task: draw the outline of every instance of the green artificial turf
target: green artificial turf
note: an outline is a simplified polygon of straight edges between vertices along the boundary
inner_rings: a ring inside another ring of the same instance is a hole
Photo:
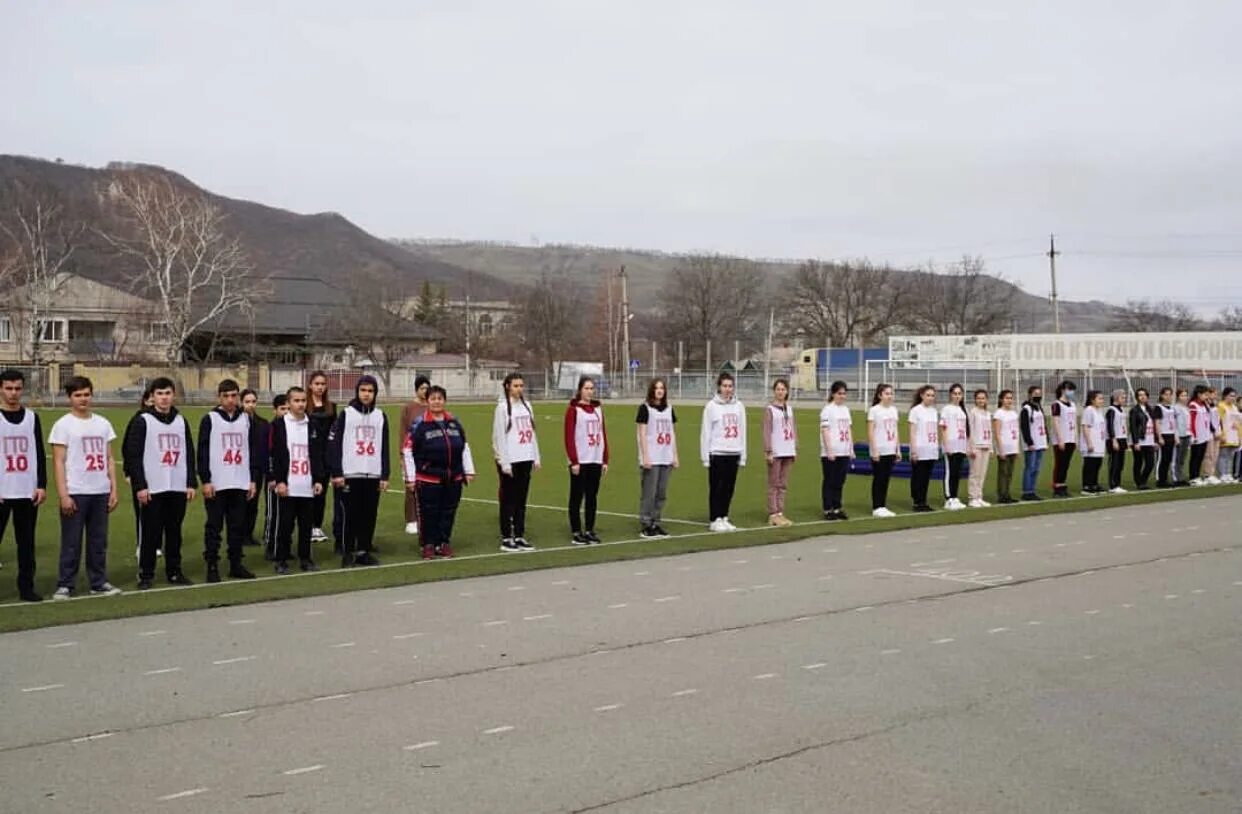
[[[202,552],[203,505],[200,497],[190,505],[184,525],[183,569],[198,586],[170,588],[157,564],[156,591],[136,593],[135,526],[128,489],[122,480],[119,505],[110,522],[108,578],[127,593],[116,598],[81,597],[67,602],[17,603],[16,559],[10,530],[0,547],[0,631],[161,612],[237,604],[437,580],[785,541],[826,533],[858,533],[1029,516],[1161,500],[1207,497],[1237,491],[1229,486],[1170,490],[919,515],[910,514],[909,481],[893,479],[888,504],[900,516],[882,521],[870,518],[870,477],[853,474],[846,481],[845,502],[851,521],[830,523],[821,520],[816,409],[797,410],[801,454],[791,474],[786,514],[797,525],[781,529],[767,527],[766,482],[759,426],[761,410],[748,408],[750,461],[740,473],[731,519],[742,531],[718,535],[707,531],[707,477],[697,452],[701,405],[687,404],[678,409],[678,444],[682,465],[671,477],[664,525],[673,537],[660,540],[639,540],[636,515],[639,489],[633,405],[606,406],[612,464],[601,488],[597,530],[606,545],[570,548],[567,515],[568,480],[561,436],[562,404],[535,404],[544,467],[533,478],[527,524],[528,538],[540,551],[508,555],[498,553],[497,475],[490,461],[491,404],[450,405],[465,425],[480,471],[458,513],[453,541],[456,560],[421,562],[416,539],[404,534],[402,495],[386,494],[381,502],[376,541],[384,567],[341,570],[330,541],[313,546],[324,572],[275,578],[260,548],[246,548],[247,565],[263,579],[205,585]],[[48,598],[54,589],[59,546],[59,523],[53,482],[47,505],[39,511],[36,588]],[[132,410],[102,409],[120,436]],[[400,489],[395,425],[398,408],[388,410],[394,434],[393,490]],[[1046,455],[1039,488],[1046,497],[1052,456]],[[855,410],[855,438],[866,440],[863,413]],[[1082,459],[1076,457],[1069,481],[1076,495]],[[45,434],[62,411],[41,411]],[[185,413],[195,431],[203,410],[192,408]],[[993,465],[984,497],[993,499],[995,491]],[[1013,494],[1020,494],[1021,464],[1014,475]],[[930,490],[933,506],[942,501],[939,484]],[[77,590],[86,594],[84,567]]]

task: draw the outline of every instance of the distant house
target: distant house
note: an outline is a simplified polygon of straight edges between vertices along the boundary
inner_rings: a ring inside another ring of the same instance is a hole
[[[460,315],[463,320],[468,319],[471,337],[483,339],[508,332],[517,324],[520,309],[518,305],[506,300],[471,301],[467,304],[466,300],[454,300],[447,303],[451,312]]]

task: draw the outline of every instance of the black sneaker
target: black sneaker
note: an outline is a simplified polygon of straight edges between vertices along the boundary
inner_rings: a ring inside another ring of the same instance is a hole
[[[644,527],[640,532],[640,537],[648,539],[657,538],[661,536],[654,525]]]
[[[849,520],[847,513],[842,509],[836,509],[836,518],[839,520]]]
[[[228,576],[234,579],[255,579],[256,575],[240,563],[230,565]]]
[[[207,567],[206,576],[206,583],[220,583],[221,578],[218,566],[216,563],[209,563]]]
[[[571,544],[577,546],[585,546],[590,544],[589,538],[584,534],[580,532],[574,532],[571,537]]]
[[[586,537],[591,544],[598,544],[602,543],[601,538],[592,530],[585,533]]]
[[[43,602],[43,596],[32,590],[27,590],[25,591],[21,591],[19,595],[21,600],[27,602]]]
[[[291,573],[288,563],[284,561],[278,561],[274,567],[274,572],[279,575],[287,575]]]
[[[262,544],[261,542],[253,538],[252,538],[244,543],[245,546],[254,547],[261,546]]]
[[[139,578],[137,585],[137,589],[141,591],[150,590],[153,586],[153,580],[150,578]]]
[[[532,551],[536,548],[523,537],[515,538],[514,543],[520,551]]]
[[[376,566],[380,565],[380,561],[369,552],[361,552],[355,556],[354,561],[356,566]]]
[[[913,511],[917,513],[928,513],[934,511],[929,505],[925,504],[921,504],[913,507]]]
[[[194,583],[180,571],[167,575],[166,579],[169,584],[183,586],[192,586]]]
[[[300,560],[300,569],[304,572],[315,572],[320,570],[319,566],[311,559]]]
[[[499,549],[503,553],[517,553],[522,551],[522,548],[517,545],[516,541],[512,538],[503,538]]]
[[[656,523],[653,527],[659,537],[668,537],[671,535],[663,527]]]

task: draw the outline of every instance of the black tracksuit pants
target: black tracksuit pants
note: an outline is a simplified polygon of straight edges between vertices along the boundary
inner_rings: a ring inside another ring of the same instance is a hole
[[[572,532],[576,534],[583,530],[581,511],[585,502],[585,531],[594,531],[597,509],[597,500],[603,469],[602,464],[596,463],[579,464],[579,474],[570,473],[569,518]]]
[[[247,501],[245,517],[243,527],[247,543],[257,540],[254,533],[257,527],[260,504],[263,499],[266,488],[266,478],[261,476],[256,483],[256,494],[253,500]]]
[[[276,561],[288,563],[292,552],[294,526],[297,526],[297,556],[300,561],[311,560],[311,533],[314,517],[314,497],[281,497],[277,496],[277,537],[275,557]]]
[[[1109,462],[1108,473],[1110,490],[1120,487],[1124,470],[1125,455],[1128,445],[1126,439],[1114,439],[1109,441]],[[1115,442],[1118,448],[1112,447]]]
[[[416,487],[420,541],[422,545],[437,547],[450,543],[457,510],[461,499],[463,488],[462,481],[445,483],[430,483],[418,482]]]
[[[379,478],[348,478],[343,489],[338,489],[343,509],[343,516],[341,540],[344,554],[348,556],[353,554],[372,551],[380,497]]]
[[[0,542],[10,519],[12,520],[18,560],[17,586],[20,594],[30,593],[34,591],[35,561],[35,532],[38,508],[31,499],[8,499],[0,502]]]
[[[227,556],[231,565],[240,565],[243,558],[243,547],[249,538],[246,526],[247,513],[253,502],[247,500],[247,490],[237,489],[216,490],[214,498],[204,500],[206,519],[204,527],[204,559],[210,566],[219,563],[219,552],[223,533],[227,533]]]
[[[911,495],[913,506],[918,507],[927,505],[929,486],[933,469],[935,464],[935,460],[921,460],[912,462],[911,487]]]
[[[958,499],[962,468],[968,458],[966,453],[947,454],[946,490],[945,494],[946,500],[953,498]]]
[[[1193,443],[1190,448],[1189,469],[1189,476],[1192,481],[1198,479],[1204,475],[1202,471],[1208,444],[1205,442]]]
[[[1082,482],[1083,491],[1090,493],[1099,490],[1099,475],[1104,459],[1101,457],[1089,457],[1084,455],[1083,459]]]
[[[728,516],[734,493],[737,475],[740,463],[740,455],[712,454],[709,459],[709,512],[711,521]]]
[[[1177,435],[1169,434],[1161,437],[1163,444],[1158,451],[1157,486],[1166,486],[1171,484],[1170,475],[1172,465],[1174,461],[1177,442]]]
[[[182,526],[186,510],[187,500],[185,491],[171,491],[151,494],[147,506],[140,506],[139,579],[153,579],[158,550],[162,549],[166,576],[171,577],[181,573],[182,551]]]
[[[847,456],[838,456],[834,459],[821,457],[822,480],[821,489],[821,503],[823,511],[835,511],[843,508],[843,490],[851,458]]]
[[[1060,448],[1053,446],[1054,458],[1053,480],[1052,484],[1054,491],[1064,494],[1067,490],[1067,480],[1070,467],[1077,446],[1073,443],[1065,443]]]
[[[892,472],[896,459],[896,455],[884,455],[871,459],[872,469],[872,480],[871,493],[873,510],[886,507],[888,490]]]
[[[511,475],[505,475],[497,464],[499,483],[499,526],[502,539],[525,538],[525,526],[526,508],[533,465],[532,461],[511,463]]]
[[[1142,488],[1146,486],[1156,465],[1156,447],[1137,445],[1132,448],[1133,466],[1133,475],[1136,487]]]

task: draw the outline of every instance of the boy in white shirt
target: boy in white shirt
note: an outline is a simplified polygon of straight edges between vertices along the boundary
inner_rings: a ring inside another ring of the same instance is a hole
[[[734,396],[735,383],[732,374],[720,373],[717,380],[717,394],[704,408],[700,442],[700,454],[703,465],[709,469],[709,513],[711,517],[710,530],[718,532],[735,531],[736,527],[729,520],[728,516],[734,492],[738,468],[746,465],[747,443],[745,408]]]
[[[75,376],[66,381],[65,388],[71,411],[56,421],[49,435],[61,515],[61,543],[58,584],[52,599],[58,601],[70,599],[74,591],[85,535],[86,565],[92,595],[109,596],[122,593],[106,579],[106,557],[108,537],[108,515],[117,507],[117,487],[111,443],[116,437],[113,427],[106,419],[92,412],[93,385],[89,379]]]

